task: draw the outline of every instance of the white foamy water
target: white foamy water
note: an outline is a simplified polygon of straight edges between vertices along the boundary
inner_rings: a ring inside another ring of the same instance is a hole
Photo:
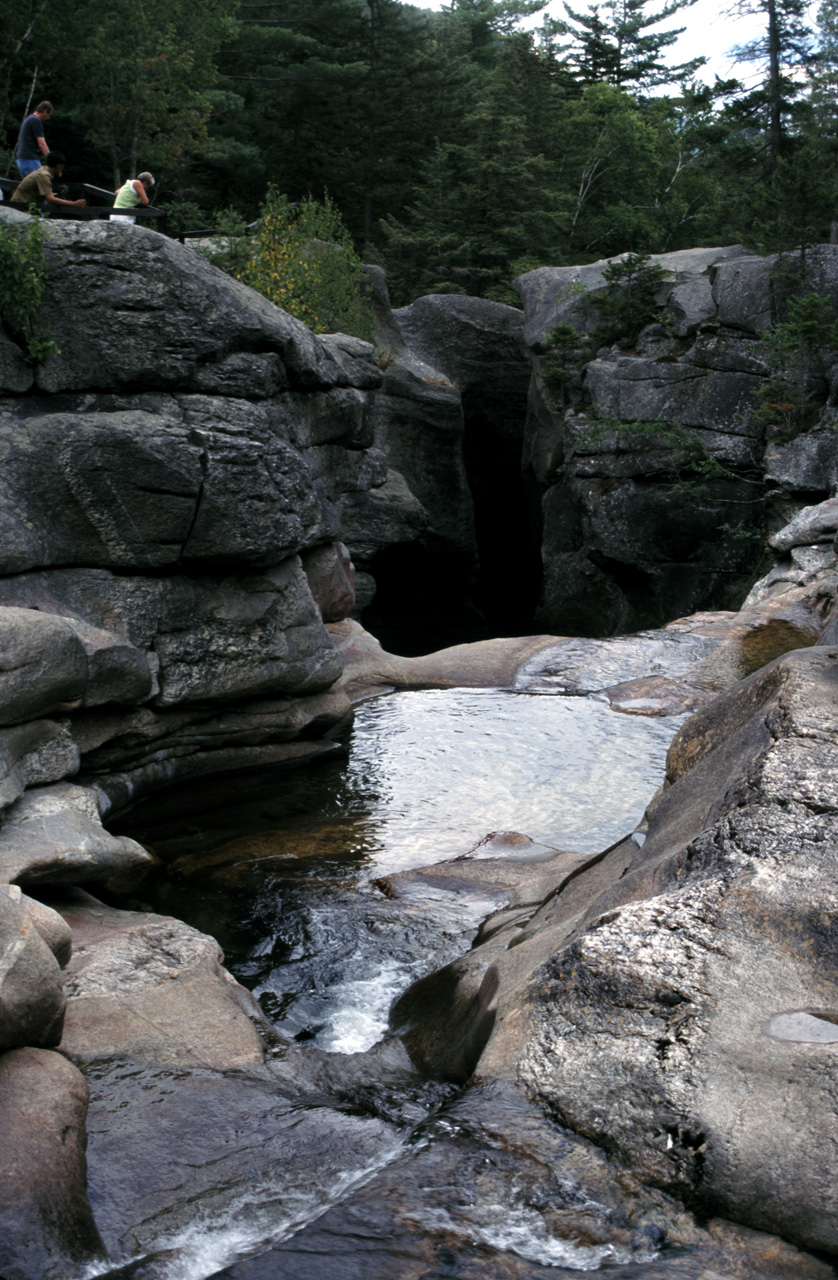
[[[227,1200],[223,1207],[198,1212],[187,1228],[154,1241],[155,1280],[204,1280],[240,1260],[262,1252],[290,1238],[324,1215],[328,1210],[362,1187],[402,1152],[405,1139],[399,1138],[383,1148],[376,1160],[363,1168],[346,1170],[326,1186],[319,1184],[315,1175],[303,1188],[290,1182],[281,1185],[271,1182],[257,1184]],[[106,1264],[85,1269],[78,1280],[95,1280],[108,1275],[117,1264],[112,1260]]]
[[[586,1271],[654,1260],[654,1252],[637,1253],[611,1244],[583,1245],[552,1235],[540,1213],[526,1206],[481,1202],[466,1213],[437,1209],[423,1213],[421,1220],[416,1220],[417,1226],[426,1230],[451,1232],[477,1244],[504,1252],[511,1252],[527,1260],[544,1266]]]

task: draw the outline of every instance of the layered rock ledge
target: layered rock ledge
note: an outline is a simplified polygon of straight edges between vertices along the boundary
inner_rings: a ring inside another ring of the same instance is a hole
[[[478,859],[435,872],[438,885],[489,884],[503,910],[485,923],[470,954],[404,996],[393,1018],[416,1062],[433,1074],[525,1088],[540,1110],[634,1170],[640,1184],[817,1250],[838,1251],[834,1189],[834,877],[835,451],[829,424],[766,448],[733,416],[763,376],[754,341],[775,312],[768,263],[726,249],[666,262],[675,349],[647,333],[643,352],[600,354],[587,373],[593,407],[629,422],[679,412],[738,479],[697,513],[676,512],[650,481],[668,464],[654,439],[631,446],[593,436],[576,406],[556,405],[536,363],[527,425],[522,412],[532,355],[548,324],[574,307],[573,274],[524,279],[525,313],[470,299],[423,299],[395,315],[379,296],[384,352],[341,334],[321,339],[184,248],[142,229],[66,222],[48,226],[49,304],[37,321],[58,348],[35,366],[10,334],[0,334],[0,1124],[12,1144],[1,1166],[0,1270],[8,1280],[59,1280],[114,1249],[143,1249],[156,1223],[181,1223],[204,1178],[248,1179],[306,1143],[296,1136],[299,1056],[282,1072],[265,1057],[273,1036],[249,994],[229,977],[215,941],[169,918],[108,906],[159,869],[139,843],[107,832],[105,820],[147,792],[174,782],[260,766],[294,766],[334,749],[329,737],[361,696],[395,687],[490,685],[601,695],[629,715],[697,710],[671,751],[668,782],[639,831],[596,857],[527,851],[511,836]],[[542,513],[543,635],[460,646],[416,659],[386,653],[351,616],[379,593],[390,624],[411,594],[463,623],[480,566],[480,521],[468,480],[483,442],[493,461],[479,479],[496,481],[524,445],[530,500]],[[710,610],[671,621],[711,595],[718,606],[752,583],[762,551],[722,543],[709,562],[694,540],[758,482],[780,486],[770,528],[773,565],[739,612]],[[109,1189],[111,1214],[131,1220],[124,1239],[102,1240],[85,1193],[86,1082],[79,1067],[113,1091],[113,1107],[95,1136],[104,1166],[128,1172]],[[665,626],[625,640],[566,639],[553,634],[603,608],[602,633],[634,624],[644,583]],[[337,1110],[310,1139],[316,1151],[371,1140],[376,1130]],[[160,1159],[152,1144],[176,1075],[184,1126],[165,1154],[166,1188],[153,1186]],[[832,290],[834,253],[816,254],[822,289]],[[630,549],[641,491],[654,509]],[[776,1276],[795,1275],[793,1251],[780,1247]],[[268,1138],[261,1131],[283,1096],[288,1108]],[[803,1259],[799,1275],[823,1276],[818,1260]],[[191,1125],[196,1149],[175,1149]]]

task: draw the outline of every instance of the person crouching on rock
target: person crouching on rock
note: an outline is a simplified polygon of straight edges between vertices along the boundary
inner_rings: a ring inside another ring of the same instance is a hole
[[[141,205],[146,207],[149,203],[148,192],[154,186],[155,180],[149,172],[143,172],[135,179],[129,179],[123,185],[115,191],[114,212],[109,216],[113,220],[117,219],[134,223],[137,217],[130,211]]]
[[[11,195],[12,202],[28,206],[32,204],[72,207],[83,207],[87,204],[84,198],[71,200],[58,195],[53,189],[53,183],[61,178],[66,159],[62,152],[52,151],[47,154],[43,165],[23,178]]]

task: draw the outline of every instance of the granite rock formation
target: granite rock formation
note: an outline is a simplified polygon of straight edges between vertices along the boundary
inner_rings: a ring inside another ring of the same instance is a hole
[[[760,402],[754,397],[770,372],[760,335],[782,315],[796,261],[756,257],[734,247],[683,251],[653,257],[664,273],[655,303],[662,322],[646,325],[630,347],[604,346],[575,375],[551,376],[548,356],[550,328],[561,323],[584,335],[596,320],[594,301],[605,289],[606,260],[583,267],[539,268],[515,282],[525,308],[525,337],[535,359],[524,447],[524,463],[541,543],[543,580],[536,625],[559,633],[607,635],[665,623],[674,617],[709,608],[736,608],[764,564],[763,537],[778,530],[804,504],[830,496],[835,482],[833,389],[826,366],[820,373],[819,411],[802,431],[767,430],[753,410]],[[838,254],[833,246],[820,245],[807,258],[805,287],[838,301]]]
[[[183,1226],[203,1191],[270,1177],[275,1164],[320,1153],[327,1173],[335,1146],[352,1141],[372,1159],[389,1138],[385,1120],[334,1108],[301,1125],[296,1098],[327,1087],[286,1045],[285,1067],[265,1058],[272,1034],[250,996],[224,971],[216,942],[177,921],[99,900],[136,892],[159,868],[152,852],[105,829],[105,820],[155,787],[259,765],[294,765],[333,750],[326,736],[369,690],[465,683],[599,693],[627,714],[698,709],[672,749],[669,782],[640,831],[596,858],[549,854],[519,875],[501,847],[479,872],[505,904],[466,958],[407,994],[393,1015],[412,1055],[433,1074],[528,1086],[533,1105],[634,1168],[641,1183],[819,1250],[836,1250],[834,1193],[812,1151],[836,1141],[829,1055],[833,1022],[832,794],[836,571],[835,453],[826,421],[792,441],[763,443],[732,415],[764,374],[753,347],[774,306],[765,263],[725,250],[668,261],[670,332],[646,335],[642,352],[601,352],[587,374],[591,405],[626,422],[680,412],[733,477],[697,511],[677,511],[660,440],[593,437],[582,405],[556,406],[537,363],[544,328],[579,305],[562,272],[526,281],[527,313],[466,298],[424,299],[393,315],[379,289],[385,355],[344,334],[321,339],[184,248],[142,228],[62,222],[46,227],[51,299],[38,321],[58,348],[35,365],[8,334],[0,334],[0,819],[0,1130],[13,1136],[15,1155],[1,1162],[0,1271],[11,1280],[60,1280],[104,1251],[85,1193],[84,1123],[88,1086],[63,1053],[88,1070],[100,1093],[96,1153],[108,1249],[141,1249],[161,1230]],[[525,487],[508,488],[524,435],[523,405],[532,356],[537,355],[525,445],[529,496],[544,513],[544,617],[606,632],[636,622],[648,597],[653,620],[743,591],[756,577],[753,549],[704,546],[706,530],[767,475],[779,486],[771,546],[775,563],[737,615],[702,614],[624,643],[530,635],[408,659],[387,654],[348,616],[374,596],[388,626],[412,623],[418,602],[434,600],[441,629],[475,636],[485,624],[486,567],[505,563],[480,523],[488,519],[518,568],[516,609],[532,596],[530,542],[504,530],[527,524]],[[177,1075],[178,1103],[163,1153],[154,1144]],[[799,1274],[824,1274],[810,1257]]]

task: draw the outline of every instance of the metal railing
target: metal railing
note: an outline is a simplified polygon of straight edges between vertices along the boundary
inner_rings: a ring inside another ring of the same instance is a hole
[[[49,217],[76,220],[108,220],[113,210],[114,193],[87,183],[82,184],[73,184],[75,189],[80,191],[88,202],[86,207],[48,206]],[[134,208],[125,210],[140,221],[151,223],[154,229],[168,235],[168,217],[166,211],[150,205],[144,206],[140,205]],[[12,207],[24,211],[29,207],[11,202],[11,196],[19,184],[20,179],[0,178],[0,188],[3,194],[4,202],[10,202]]]

